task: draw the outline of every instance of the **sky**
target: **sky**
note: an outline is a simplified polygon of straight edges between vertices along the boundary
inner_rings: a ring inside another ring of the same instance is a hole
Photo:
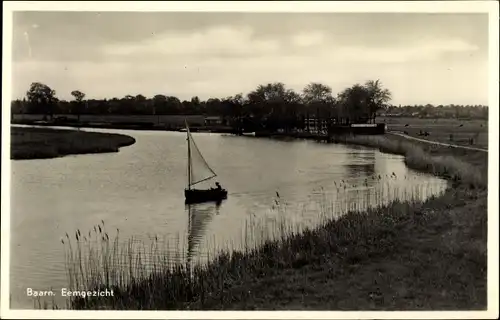
[[[149,12],[59,12],[26,11],[13,13],[12,74],[13,98],[23,98],[32,82],[41,82],[49,85],[60,99],[72,99],[70,92],[76,89],[86,93],[86,98],[110,98],[141,94],[149,98],[159,94],[178,97],[182,100],[197,96],[203,100],[213,97],[221,98],[241,93],[246,94],[261,84],[283,82],[289,88],[300,91],[310,82],[320,82],[331,87],[334,95],[354,84],[379,79],[384,87],[392,91],[392,104],[488,104],[488,15],[481,13],[470,14],[390,13],[277,13]]]

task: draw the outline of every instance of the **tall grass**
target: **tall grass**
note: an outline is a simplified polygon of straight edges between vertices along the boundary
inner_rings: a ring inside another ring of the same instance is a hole
[[[340,197],[338,193],[347,193],[345,185],[339,183],[336,193],[330,194],[322,192],[317,202],[319,206],[319,215],[312,221],[301,223],[288,219],[290,206],[278,194],[274,202],[275,219],[270,223],[266,219],[251,218],[245,222],[245,227],[238,247],[234,242],[219,250],[208,247],[208,255],[212,254],[213,260],[189,262],[183,252],[176,252],[173,258],[164,242],[154,236],[148,244],[132,239],[120,244],[118,229],[112,240],[108,235],[103,220],[84,236],[77,229],[74,239],[67,234],[64,242],[69,283],[72,290],[93,290],[112,288],[115,294],[112,298],[98,299],[74,297],[70,301],[71,307],[78,309],[94,308],[131,309],[149,309],[153,308],[184,309],[198,301],[203,306],[205,299],[211,299],[211,295],[216,294],[225,300],[224,287],[252,277],[270,268],[299,267],[304,264],[313,262],[319,252],[330,252],[332,246],[339,250],[337,240],[344,243],[357,236],[365,236],[370,232],[370,220],[375,215],[386,216],[387,212],[401,209],[408,211],[411,207],[421,203],[421,199],[426,198],[428,192],[423,193],[420,187],[404,193],[396,187],[392,190],[396,200],[390,202],[383,191],[374,193],[374,197]],[[326,228],[333,228],[330,232],[320,231]],[[337,235],[331,236],[332,230]]]
[[[78,230],[74,233],[74,238],[67,233],[61,241],[64,247],[65,261],[69,290],[82,290],[102,288],[122,287],[138,279],[144,278],[147,274],[170,268],[184,259],[181,253],[176,249],[172,255],[167,241],[153,237],[146,241],[132,237],[124,241],[120,241],[119,229],[110,237],[103,220],[85,234]]]
[[[158,265],[149,274],[141,273],[137,276],[128,276],[125,282],[118,278],[118,284],[109,286],[114,290],[114,297],[100,298],[84,298],[76,297],[69,301],[72,309],[177,309],[204,308],[205,304],[218,304],[222,306],[234,297],[226,293],[226,289],[262,275],[277,272],[286,268],[299,268],[307,264],[319,262],[325,254],[340,254],[352,262],[371,257],[375,257],[382,251],[392,249],[382,244],[377,246],[377,251],[354,248],[354,244],[360,239],[376,239],[379,232],[391,233],[391,227],[396,220],[405,218],[415,211],[414,206],[420,203],[400,202],[396,201],[387,206],[376,209],[370,209],[363,213],[351,212],[337,220],[324,221],[315,229],[306,227],[298,230],[288,225],[281,225],[278,229],[282,235],[275,234],[265,241],[266,236],[261,237],[262,241],[259,246],[239,251],[222,251],[215,255],[215,259],[207,264],[196,264],[192,265],[181,263]],[[113,253],[118,256],[127,254],[128,266],[115,265],[116,273],[121,274],[130,267],[142,270],[146,269],[141,251],[134,252],[117,250]],[[93,268],[100,268],[105,276],[104,266],[109,262],[92,260]],[[103,283],[81,289],[90,290],[103,289]],[[101,246],[106,247],[106,242],[101,242]],[[74,277],[86,276],[73,274]],[[101,275],[96,279],[103,279]]]

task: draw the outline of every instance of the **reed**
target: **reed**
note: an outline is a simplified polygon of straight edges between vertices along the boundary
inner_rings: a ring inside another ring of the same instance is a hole
[[[374,221],[374,217],[388,217],[387,213],[398,209],[399,214],[408,214],[411,208],[421,204],[423,198],[418,187],[403,194],[397,187],[393,189],[394,201],[388,201],[388,195],[377,191],[373,197],[359,197],[359,193],[350,191],[345,183],[340,183],[336,191],[329,194],[321,190],[316,201],[318,216],[308,223],[299,223],[289,219],[290,211],[296,210],[278,195],[274,201],[273,210],[276,217],[270,225],[268,220],[256,218],[248,220],[242,233],[245,238],[239,241],[239,247],[234,244],[222,249],[207,248],[214,260],[189,262],[177,250],[173,259],[169,256],[168,243],[158,240],[157,235],[146,242],[132,238],[122,244],[119,239],[119,229],[111,240],[103,220],[88,232],[88,238],[80,236],[80,230],[76,231],[74,239],[67,235],[64,242],[69,286],[72,290],[94,290],[109,288],[114,289],[115,297],[105,299],[71,298],[71,308],[82,309],[108,308],[115,309],[186,309],[196,302],[202,307],[205,300],[215,294],[225,303],[224,287],[237,284],[242,279],[248,280],[273,268],[282,269],[288,267],[297,268],[316,261],[320,253],[339,249],[340,244],[348,242],[357,237],[367,237],[374,229],[369,227]],[[354,197],[346,197],[350,192]]]

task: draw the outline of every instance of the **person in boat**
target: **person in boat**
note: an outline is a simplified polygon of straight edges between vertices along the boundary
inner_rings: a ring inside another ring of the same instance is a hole
[[[221,191],[222,189],[222,188],[219,182],[215,182],[216,187],[215,190]]]

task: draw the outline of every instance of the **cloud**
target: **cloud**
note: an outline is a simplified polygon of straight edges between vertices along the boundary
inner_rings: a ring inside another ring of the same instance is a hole
[[[297,34],[292,36],[291,38],[292,44],[299,47],[303,47],[318,46],[322,44],[326,41],[326,38],[323,32],[318,31],[315,31],[311,32],[301,32]]]
[[[485,94],[487,65],[454,58],[443,61],[437,60],[423,60],[413,63],[374,63],[357,59],[355,64],[350,60],[334,59],[329,55],[284,54],[262,57],[257,56],[231,59],[213,57],[201,59],[195,56],[175,57],[168,59],[146,59],[137,64],[119,60],[111,62],[56,62],[40,64],[35,62],[14,63],[13,72],[16,96],[23,96],[32,81],[41,81],[53,87],[60,98],[71,99],[70,92],[78,88],[90,97],[108,98],[139,94],[151,97],[157,94],[175,95],[182,99],[188,99],[196,95],[203,99],[211,97],[224,97],[241,92],[245,94],[260,84],[277,81],[283,82],[290,88],[299,91],[308,83],[313,81],[328,84],[333,88],[334,94],[355,83],[362,83],[369,79],[381,79],[383,84],[394,92],[395,103],[405,103],[409,101],[449,103],[451,98],[453,103],[469,102],[474,103],[472,96]],[[465,46],[459,45],[454,50],[463,50]],[[402,54],[388,50],[391,55]],[[389,61],[392,57],[383,57]],[[468,90],[461,90],[467,86]]]
[[[345,44],[322,31],[316,30],[298,32],[288,37],[277,37],[272,38],[256,37],[251,27],[242,27],[216,26],[202,31],[187,33],[165,33],[156,35],[137,43],[117,43],[105,45],[101,51],[104,55],[114,59],[149,60],[182,59],[186,60],[193,56],[202,59],[240,58],[249,59],[255,58],[276,60],[277,65],[283,65],[287,57],[302,58],[306,60],[322,60],[326,63],[399,63],[441,59],[442,55],[449,53],[463,53],[477,51],[478,47],[458,38],[408,40],[395,45],[357,43],[353,44]],[[248,63],[242,59],[241,63]]]
[[[362,38],[347,42],[321,30],[300,31],[294,34],[257,36],[252,28],[243,26],[235,27],[220,25],[209,28],[180,32],[172,31],[151,35],[138,42],[117,42],[94,45],[88,44],[90,50],[82,50],[81,46],[63,46],[68,50],[63,57],[74,57],[73,51],[83,52],[87,55],[98,53],[99,58],[61,59],[62,54],[57,54],[59,47],[47,46],[47,53],[53,52],[51,60],[38,60],[20,61],[12,66],[15,85],[15,96],[23,96],[31,81],[44,81],[56,90],[61,98],[71,99],[70,92],[76,88],[86,93],[88,97],[122,97],[128,94],[142,94],[150,97],[156,94],[175,95],[182,99],[188,99],[195,95],[201,98],[229,96],[240,92],[247,93],[259,84],[277,81],[283,82],[290,88],[300,90],[311,81],[320,82],[330,85],[335,93],[354,83],[363,82],[369,79],[380,79],[389,88],[394,90],[394,97],[405,103],[405,99],[445,99],[440,97],[447,96],[455,98],[454,89],[478,84],[485,85],[480,71],[488,67],[479,66],[473,56],[480,48],[460,38],[429,36],[425,38],[404,38],[404,42],[368,43]],[[428,78],[451,87],[436,93]],[[464,90],[462,94],[480,94],[480,89]],[[449,66],[453,68],[453,72],[448,71]]]
[[[355,46],[347,46],[336,48],[332,48],[328,52],[332,58],[338,61],[351,62],[393,63],[416,62],[420,61],[439,60],[444,54],[453,53],[467,53],[479,50],[480,49],[476,46],[459,39],[434,39],[417,42],[410,42],[396,46],[384,46],[366,47],[361,45]]]
[[[135,44],[125,44],[119,43],[106,45],[102,48],[102,52],[109,55],[121,57],[136,55],[150,56],[153,55],[159,56],[164,55],[172,56],[176,55],[181,56],[185,55],[206,56],[248,56],[255,55],[270,54],[278,52],[280,48],[279,42],[275,40],[263,39],[258,39],[254,37],[253,30],[249,27],[239,27],[217,26],[201,31],[189,33],[167,33],[159,34]]]

